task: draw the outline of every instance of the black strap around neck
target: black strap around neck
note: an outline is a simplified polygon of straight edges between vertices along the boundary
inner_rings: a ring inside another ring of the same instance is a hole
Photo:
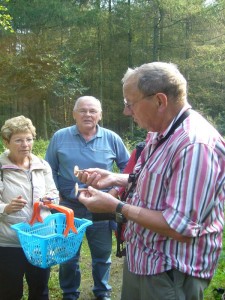
[[[151,154],[149,156],[144,164],[145,166],[145,164],[156,150],[170,137],[179,126],[190,114],[190,109],[189,109],[185,111],[176,121],[172,126],[166,135],[167,136],[165,136],[157,143],[155,148]]]
[[[126,199],[130,193],[132,193],[136,185],[136,183],[144,167],[156,150],[169,138],[179,126],[190,114],[190,109],[187,109],[176,121],[172,126],[166,135],[157,143],[155,148],[154,149],[150,154],[142,165],[138,173],[134,174],[134,173],[129,174],[129,178],[128,182],[131,182],[131,186],[128,189],[124,194],[122,201],[126,201]]]

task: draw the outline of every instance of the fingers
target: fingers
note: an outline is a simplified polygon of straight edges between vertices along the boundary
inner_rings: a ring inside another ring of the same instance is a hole
[[[21,210],[26,206],[27,202],[26,200],[21,197],[23,196],[18,196],[18,197],[13,199],[10,204],[8,204],[5,208],[4,213],[5,211],[8,215],[9,214],[20,211]]]
[[[90,207],[88,206],[92,203],[90,202],[93,202],[93,197],[92,192],[93,194],[94,190],[92,187],[88,187],[86,190],[81,191],[79,195],[78,200],[88,208]]]
[[[79,188],[79,187],[78,183],[75,183],[75,197],[77,197],[78,193],[83,191],[87,191],[88,188]]]
[[[78,198],[79,200],[82,199],[82,200],[88,198],[92,197],[96,194],[97,190],[90,186],[87,188],[82,188],[80,189],[80,193]]]
[[[23,196],[20,196],[15,199],[13,199],[11,203],[13,203],[15,206],[22,207],[20,206],[24,207],[27,203],[27,201],[26,200],[21,197]]]
[[[101,179],[101,175],[95,172],[91,173],[90,173],[86,171],[82,171],[82,172],[80,171],[77,177],[78,177],[79,181],[80,181],[86,184],[86,185],[90,185],[97,188],[100,188],[100,184],[99,181]]]
[[[107,193],[97,190],[89,186],[87,190],[88,191],[82,191],[79,196],[78,199],[81,203],[85,205],[91,212],[114,212],[115,208],[118,204],[118,200],[111,195]]]

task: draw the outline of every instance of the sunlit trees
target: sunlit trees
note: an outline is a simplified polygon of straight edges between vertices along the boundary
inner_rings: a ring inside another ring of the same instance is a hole
[[[16,114],[25,114],[32,118],[38,129],[39,135],[47,139],[57,128],[65,126],[73,122],[71,112],[75,98],[83,94],[90,94],[99,98],[103,105],[103,125],[122,134],[129,131],[136,132],[130,119],[122,116],[123,102],[121,79],[127,68],[156,60],[171,61],[177,64],[188,80],[190,101],[193,106],[207,115],[223,130],[222,117],[225,113],[224,92],[224,71],[225,67],[224,52],[224,22],[225,0],[210,2],[207,6],[203,0],[128,0],[124,1],[114,0],[95,1],[53,0],[11,0],[7,5],[8,10],[13,19],[14,34],[3,34],[0,38],[0,86],[1,90],[0,101],[1,120]]]

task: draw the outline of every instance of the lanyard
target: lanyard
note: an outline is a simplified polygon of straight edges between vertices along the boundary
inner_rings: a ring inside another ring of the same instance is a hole
[[[151,157],[160,146],[171,136],[178,127],[190,114],[190,109],[188,109],[180,116],[172,126],[166,135],[157,143],[155,148],[154,149],[150,154],[142,165],[138,173],[133,173],[129,174],[128,183],[131,183],[127,190],[122,197],[121,201],[126,201],[127,197],[131,198],[138,179],[144,167]]]

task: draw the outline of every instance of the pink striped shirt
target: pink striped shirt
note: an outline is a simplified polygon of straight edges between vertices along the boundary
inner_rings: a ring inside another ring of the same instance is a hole
[[[127,257],[129,270],[134,273],[144,275],[157,274],[173,268],[196,277],[209,278],[213,276],[222,246],[222,234],[224,222],[225,176],[225,142],[218,132],[201,116],[197,112],[191,111],[191,113],[175,131],[153,154],[144,166],[140,174],[135,191],[132,198],[128,199],[129,204],[162,212],[165,219],[171,228],[184,235],[192,238],[190,243],[182,243],[151,231],[131,221],[127,223],[125,235],[127,243]],[[153,133],[135,167],[135,173],[141,168],[141,162],[146,161],[149,155],[153,150],[159,138],[156,133]],[[165,136],[172,124],[162,135]]]

